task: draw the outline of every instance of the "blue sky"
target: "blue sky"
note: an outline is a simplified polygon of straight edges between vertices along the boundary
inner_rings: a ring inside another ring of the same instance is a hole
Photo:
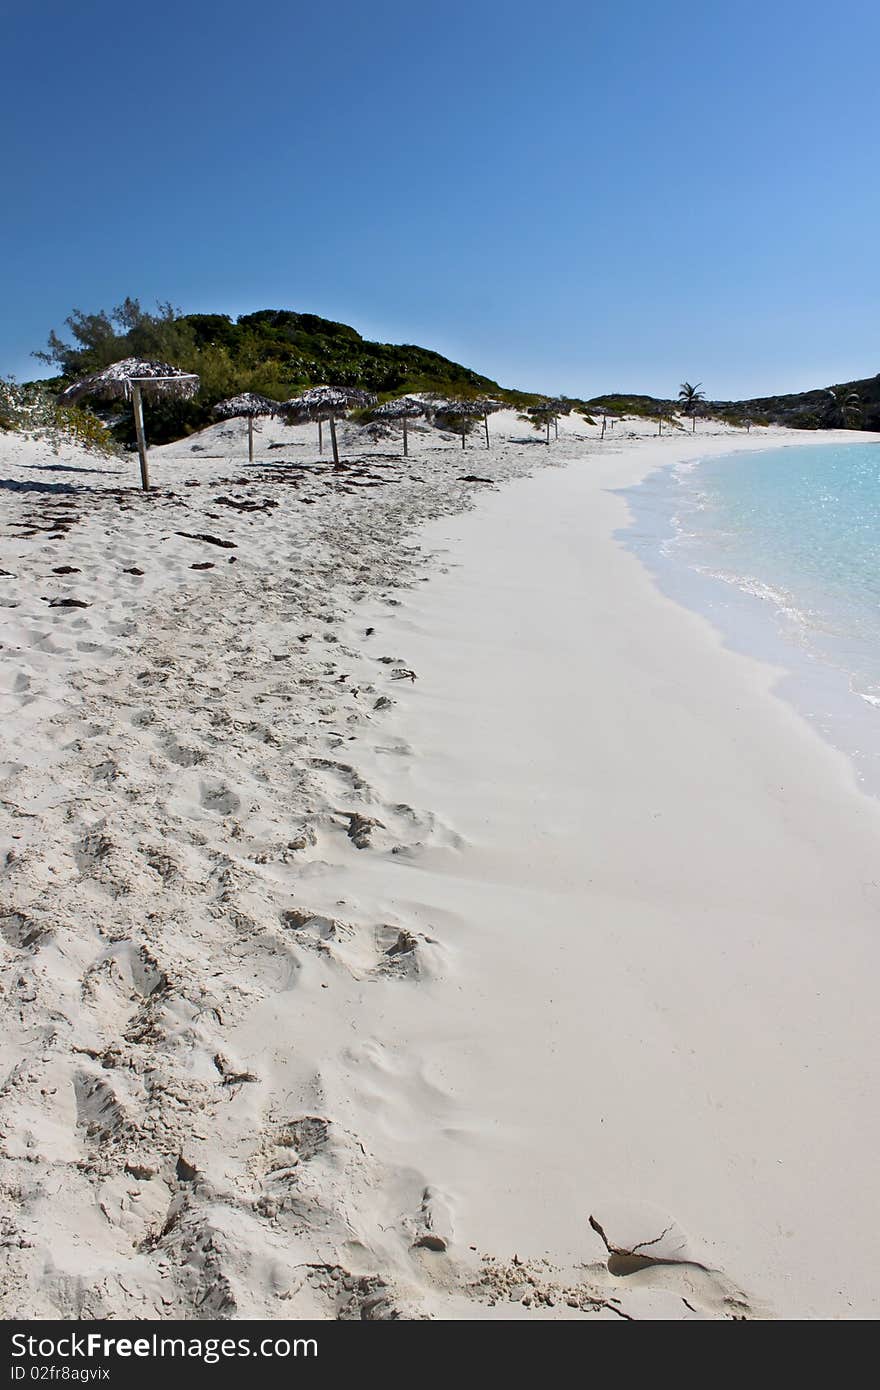
[[[28,356],[72,308],[108,308],[128,294],[197,311],[245,312],[262,307],[291,307],[350,322],[368,337],[433,347],[511,386],[581,395],[616,389],[671,394],[683,378],[702,380],[714,399],[806,387],[880,372],[876,243],[880,205],[876,76],[880,53],[880,5],[846,0],[830,9],[817,1],[549,0],[489,0],[304,4],[294,0],[159,0],[128,7],[102,0],[0,0],[0,118],[4,206],[0,228],[0,371],[26,378],[42,370]]]

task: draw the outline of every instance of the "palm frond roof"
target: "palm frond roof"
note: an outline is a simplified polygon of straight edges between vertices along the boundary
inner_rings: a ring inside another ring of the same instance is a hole
[[[376,407],[372,412],[375,418],[391,419],[412,418],[426,415],[431,408],[429,404],[409,396],[402,396],[390,400]]]
[[[118,361],[72,384],[60,393],[59,400],[65,404],[71,404],[90,394],[104,398],[130,398],[132,384],[138,384],[144,392],[180,399],[190,399],[199,389],[200,377],[167,363],[130,357]]]
[[[505,408],[504,403],[487,398],[451,398],[434,402],[433,409],[437,414],[444,414],[471,417],[480,417]]]
[[[315,420],[343,414],[350,410],[375,404],[376,394],[354,388],[320,385],[308,389],[297,396],[284,403],[285,412],[299,418]]]
[[[252,417],[274,415],[282,413],[284,406],[277,401],[255,392],[244,392],[219,402],[213,408],[213,414],[219,418]]]
[[[528,408],[526,413],[536,416],[547,416],[554,417],[560,415],[567,415],[571,413],[572,407],[571,402],[564,398],[547,398]]]

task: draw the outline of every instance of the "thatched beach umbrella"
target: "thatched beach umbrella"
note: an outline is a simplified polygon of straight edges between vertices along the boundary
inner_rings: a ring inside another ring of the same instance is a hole
[[[373,414],[374,418],[389,420],[401,420],[403,425],[403,450],[404,456],[408,456],[408,438],[407,423],[408,419],[423,417],[428,413],[430,406],[410,396],[403,396],[388,401],[374,409]]]
[[[607,422],[610,422],[613,429],[616,420],[622,418],[618,413],[613,411],[602,405],[593,406],[587,405],[584,409],[587,414],[592,417],[602,415],[601,433],[600,438],[604,438],[606,431]]]
[[[558,416],[570,414],[572,407],[570,402],[564,398],[547,398],[536,405],[528,408],[527,413],[538,421],[546,425],[546,443],[549,447],[550,439],[550,427],[552,422],[555,428],[555,434],[558,439]]]
[[[149,476],[143,416],[143,393],[177,399],[189,399],[197,393],[200,377],[168,364],[131,357],[120,360],[66,388],[59,396],[60,403],[71,404],[89,395],[106,399],[123,398],[132,402],[139,457],[142,486],[144,490],[149,490]]]
[[[224,419],[246,417],[248,432],[248,454],[250,463],[254,461],[253,423],[255,418],[281,414],[284,409],[281,403],[255,392],[245,392],[233,397],[225,399],[214,406],[213,413],[216,417]]]
[[[317,421],[319,425],[319,449],[323,449],[320,428],[323,420],[329,420],[330,426],[334,463],[339,464],[339,456],[336,429],[336,420],[353,409],[374,404],[376,400],[375,394],[352,388],[322,385],[308,389],[284,404],[284,412],[296,419]]]
[[[486,443],[486,447],[490,448],[490,442],[488,422],[489,415],[498,412],[505,408],[503,402],[487,398],[481,398],[475,403],[479,408],[483,418]]]
[[[461,425],[462,448],[466,449],[466,440],[468,421],[482,418],[485,430],[486,444],[489,448],[488,415],[504,408],[503,403],[483,398],[458,398],[435,403],[433,409],[435,414],[440,416],[447,415],[460,419]]]

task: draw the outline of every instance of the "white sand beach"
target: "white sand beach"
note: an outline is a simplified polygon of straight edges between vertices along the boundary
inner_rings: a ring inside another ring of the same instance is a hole
[[[154,495],[136,491],[136,466],[1,433],[0,911],[3,1015],[0,1177],[5,1198],[6,1318],[856,1318],[877,1316],[875,1032],[880,804],[860,791],[852,766],[778,695],[779,670],[727,649],[708,621],[669,600],[618,534],[629,521],[623,489],[667,462],[806,442],[796,431],[713,427],[657,439],[628,421],[606,436],[570,417],[549,449],[509,411],[493,418],[491,450],[411,427],[411,457],[399,458],[399,432],[370,445],[350,426],[340,428],[347,469],[317,458],[313,428],[265,424],[250,467],[238,423],[151,452]]]

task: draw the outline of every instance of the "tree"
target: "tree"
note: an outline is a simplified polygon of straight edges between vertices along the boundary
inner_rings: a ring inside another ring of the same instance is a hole
[[[841,428],[851,428],[861,420],[862,412],[861,400],[859,394],[845,386],[828,389],[827,415],[830,420],[837,423]]]
[[[702,382],[693,385],[686,381],[680,385],[678,399],[682,404],[683,412],[692,417],[692,432],[695,432],[697,412],[700,404],[705,401],[705,393],[701,390]]]
[[[86,376],[128,356],[176,361],[192,354],[195,344],[195,335],[190,325],[170,303],[157,303],[155,314],[144,310],[138,299],[128,298],[111,310],[88,314],[75,308],[65,321],[74,342],[65,342],[54,330],[50,333],[46,349],[32,355],[51,366],[56,366],[62,376],[76,378]]]

